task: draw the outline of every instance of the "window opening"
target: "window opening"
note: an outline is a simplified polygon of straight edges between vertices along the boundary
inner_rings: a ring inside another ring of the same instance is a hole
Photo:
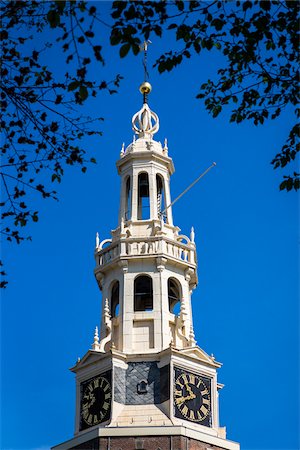
[[[130,220],[131,216],[131,186],[130,177],[128,177],[126,181],[126,199],[125,216],[125,220]]]
[[[148,276],[140,276],[135,279],[134,284],[134,311],[153,311],[153,297],[152,278]]]
[[[170,312],[175,314],[176,315],[180,314],[180,300],[181,302],[180,288],[179,284],[176,279],[170,278],[168,280],[168,290],[169,310]]]
[[[157,209],[158,217],[160,218],[162,217],[165,222],[167,217],[166,212],[163,213],[164,210],[165,212],[166,206],[165,194],[163,178],[159,175],[156,175],[157,198]]]
[[[111,292],[111,316],[113,317],[117,317],[119,314],[119,282],[117,281],[113,284]]]
[[[146,220],[150,218],[150,206],[149,187],[149,183],[148,174],[146,173],[141,173],[138,177],[138,220]]]

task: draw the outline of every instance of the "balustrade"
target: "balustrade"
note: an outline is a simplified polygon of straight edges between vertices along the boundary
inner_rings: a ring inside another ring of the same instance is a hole
[[[165,253],[171,257],[177,259],[194,264],[195,261],[194,256],[194,248],[192,248],[188,245],[178,242],[168,240],[163,238],[159,239],[152,239],[150,238],[146,240],[130,238],[119,241],[117,244],[112,244],[109,246],[98,251],[97,260],[98,265],[101,266],[108,264],[120,255],[125,257],[149,255],[160,255]]]

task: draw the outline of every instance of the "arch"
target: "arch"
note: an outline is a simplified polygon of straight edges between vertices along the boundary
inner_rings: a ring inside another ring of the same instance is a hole
[[[180,311],[182,293],[181,295],[181,286],[179,282],[179,281],[172,277],[168,279],[168,291],[169,311],[174,314],[178,315]]]
[[[131,218],[131,201],[132,193],[131,184],[131,180],[130,176],[128,176],[125,181],[125,220],[130,220]]]
[[[140,275],[134,279],[134,311],[153,311],[153,287],[152,278],[147,275]]]
[[[149,184],[149,180],[148,173],[144,172],[143,172],[138,175],[138,212],[137,216],[138,220],[146,220],[150,219],[150,205]]]
[[[111,292],[111,317],[117,317],[119,313],[120,293],[120,288],[119,281],[115,281],[112,283]]]
[[[162,212],[165,211],[167,205],[166,204],[166,200],[164,182],[162,175],[158,174],[156,174],[156,179],[157,199],[157,213],[159,218],[163,217],[163,220],[167,222],[167,216],[166,212]]]
[[[177,237],[177,241],[186,245],[189,245],[191,241],[190,240],[186,235],[181,235]]]

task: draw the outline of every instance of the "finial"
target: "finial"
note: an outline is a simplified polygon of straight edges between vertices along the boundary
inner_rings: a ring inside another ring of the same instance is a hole
[[[98,328],[96,325],[94,335],[94,341],[92,347],[93,350],[99,350],[99,341]]]
[[[195,236],[194,227],[191,228],[190,236],[191,242],[194,243],[195,241]]]
[[[165,138],[164,141],[164,146],[163,151],[166,152],[168,151],[168,145],[167,138]]]
[[[99,233],[97,231],[96,236],[96,248],[98,248],[100,243]]]
[[[213,353],[211,353],[211,359],[215,360],[215,357]]]
[[[79,356],[77,359],[77,365],[81,360],[81,358]]]
[[[94,343],[99,343],[99,341],[98,328],[96,325],[94,335]]]
[[[125,143],[123,142],[120,154],[121,158],[124,154],[125,152]]]
[[[159,119],[156,113],[152,112],[146,102],[143,106],[132,118],[132,128],[139,137],[140,138],[147,138],[151,139],[155,133],[159,130]]]
[[[189,343],[191,347],[196,346],[196,342],[194,332],[193,326],[191,323],[190,330],[189,339]]]

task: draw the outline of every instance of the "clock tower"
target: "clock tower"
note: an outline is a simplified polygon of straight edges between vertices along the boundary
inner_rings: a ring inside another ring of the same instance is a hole
[[[181,450],[220,449],[239,450],[239,444],[226,439],[226,429],[219,424],[218,393],[222,386],[217,379],[217,369],[222,365],[197,345],[194,334],[191,295],[197,284],[197,262],[194,229],[187,235],[181,233],[180,228],[173,223],[170,188],[170,178],[174,171],[173,162],[168,152],[167,140],[163,146],[153,138],[159,128],[159,118],[149,107],[147,99],[152,87],[147,81],[139,87],[144,99],[142,108],[132,117],[132,125],[135,135],[133,141],[127,147],[123,146],[117,164],[121,187],[118,225],[111,233],[111,237],[103,240],[96,236],[95,259],[95,277],[102,295],[100,333],[96,327],[93,345],[71,370],[76,376],[76,403],[75,434],[72,439],[54,447],[53,450]]]

